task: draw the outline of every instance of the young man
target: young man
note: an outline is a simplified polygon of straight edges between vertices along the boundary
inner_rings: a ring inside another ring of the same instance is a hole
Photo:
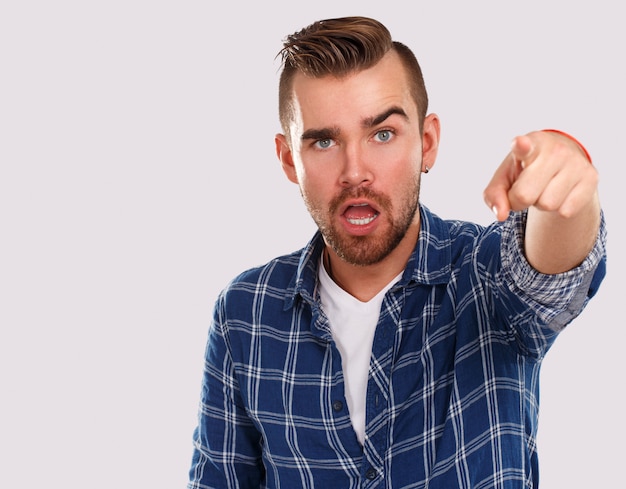
[[[276,136],[276,151],[288,179],[298,184],[307,207],[320,230],[304,249],[239,275],[219,296],[208,340],[201,402],[189,488],[430,488],[535,488],[539,482],[535,441],[538,410],[538,378],[541,361],[560,331],[580,313],[605,276],[605,232],[597,191],[597,174],[582,145],[559,131],[540,131],[517,137],[484,193],[486,202],[496,213],[497,221],[487,227],[459,221],[443,221],[419,203],[420,177],[435,165],[441,127],[435,114],[427,115],[427,97],[419,65],[409,48],[392,40],[386,28],[373,19],[347,18],[316,22],[285,41],[279,96],[282,133]]]

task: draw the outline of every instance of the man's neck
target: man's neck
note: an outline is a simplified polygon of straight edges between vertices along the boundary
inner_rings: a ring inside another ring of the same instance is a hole
[[[415,247],[419,233],[419,225],[410,229],[396,248],[380,262],[366,266],[354,265],[346,262],[342,259],[327,245],[323,251],[324,267],[329,275],[337,285],[362,302],[367,302],[375,296],[392,280],[405,269],[407,263]]]

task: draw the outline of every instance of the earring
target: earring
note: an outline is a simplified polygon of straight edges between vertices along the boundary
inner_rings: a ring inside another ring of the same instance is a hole
[[[428,166],[425,166],[424,172],[425,174],[429,173],[429,169],[430,170]]]

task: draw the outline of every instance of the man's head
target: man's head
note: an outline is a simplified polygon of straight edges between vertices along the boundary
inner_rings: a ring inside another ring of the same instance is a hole
[[[294,76],[299,73],[312,77],[320,77],[331,75],[339,78],[369,68],[377,63],[391,50],[397,52],[408,75],[412,97],[417,105],[421,130],[428,107],[428,98],[420,65],[412,51],[402,43],[392,40],[390,33],[384,25],[374,19],[363,17],[346,17],[318,21],[287,37],[279,54],[282,58],[283,67],[279,84],[279,114],[281,125],[286,136],[290,138],[288,129],[293,115],[292,85]]]
[[[425,115],[427,102],[421,73],[413,55],[404,46],[393,43],[386,28],[376,21],[362,18],[349,18],[318,22],[289,38],[283,51],[284,65],[280,86],[281,122],[285,133],[276,135],[276,151],[287,177],[299,186],[307,207],[330,248],[344,262],[354,265],[373,265],[399,257],[398,261],[406,260],[415,243],[419,230],[418,202],[421,172],[434,165],[439,140],[439,122],[436,114]]]

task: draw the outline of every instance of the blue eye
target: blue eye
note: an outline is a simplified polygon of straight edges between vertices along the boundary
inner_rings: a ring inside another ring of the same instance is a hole
[[[378,141],[383,142],[388,142],[393,136],[393,132],[389,130],[381,130],[376,133],[375,137]]]
[[[333,144],[333,140],[331,139],[323,139],[316,142],[316,145],[322,149],[326,149],[331,147]]]

